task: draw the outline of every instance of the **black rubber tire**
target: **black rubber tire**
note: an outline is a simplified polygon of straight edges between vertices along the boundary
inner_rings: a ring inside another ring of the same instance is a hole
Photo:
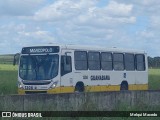
[[[84,92],[84,85],[82,84],[77,84],[75,88],[75,92]]]
[[[120,88],[120,90],[128,90],[128,86],[126,84],[122,84]]]

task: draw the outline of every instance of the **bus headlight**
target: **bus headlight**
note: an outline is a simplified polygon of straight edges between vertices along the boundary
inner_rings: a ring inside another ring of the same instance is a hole
[[[18,81],[18,88],[23,89],[23,87],[21,83],[21,82]]]
[[[50,87],[50,89],[53,88],[55,88],[57,85],[58,81],[54,82]]]

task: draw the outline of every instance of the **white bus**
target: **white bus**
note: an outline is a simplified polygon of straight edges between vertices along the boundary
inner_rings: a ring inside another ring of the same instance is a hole
[[[148,90],[148,66],[147,55],[144,51],[128,50],[113,48],[89,47],[70,45],[50,45],[46,46],[36,46],[24,47],[21,52],[19,61],[18,78],[18,94],[45,93],[60,93],[83,92],[108,91],[133,90]]]

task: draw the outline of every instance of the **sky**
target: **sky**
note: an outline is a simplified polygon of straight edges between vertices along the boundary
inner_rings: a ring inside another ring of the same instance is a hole
[[[146,51],[149,56],[153,57],[160,56],[160,0],[0,0],[0,54],[14,54],[20,52],[22,47],[26,46],[35,45],[45,45],[49,43],[68,44],[83,45],[100,46],[110,48],[114,47],[128,49],[133,49],[142,50]]]

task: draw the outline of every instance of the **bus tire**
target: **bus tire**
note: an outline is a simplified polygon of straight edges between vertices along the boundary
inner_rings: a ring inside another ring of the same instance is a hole
[[[76,86],[75,87],[75,92],[84,92],[84,83],[82,82],[77,82]]]
[[[127,81],[124,81],[121,83],[120,90],[128,90],[128,82]]]

